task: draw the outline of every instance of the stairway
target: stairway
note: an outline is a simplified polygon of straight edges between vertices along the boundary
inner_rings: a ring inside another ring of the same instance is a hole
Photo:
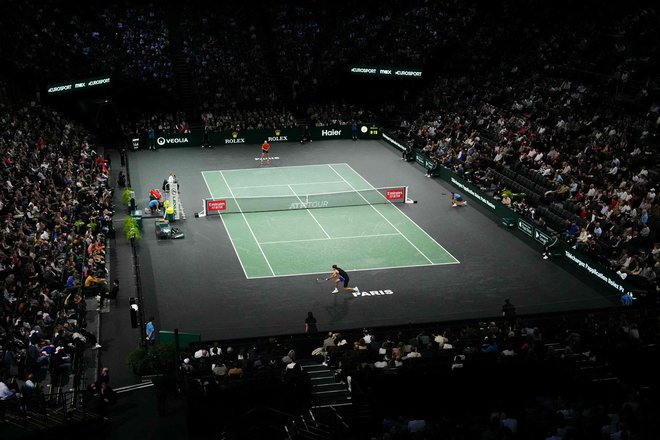
[[[303,369],[311,379],[312,387],[311,400],[313,409],[336,407],[351,406],[352,404],[350,393],[345,383],[337,381],[334,369],[324,365],[315,360],[305,360],[300,362]]]
[[[183,36],[181,26],[182,11],[181,4],[174,2],[168,2],[166,12],[166,21],[169,33],[171,56],[176,81],[177,93],[180,101],[179,106],[185,112],[188,122],[195,122],[199,117],[199,111],[200,105],[198,91],[193,80],[193,75],[191,67],[184,52]]]
[[[90,423],[100,423],[102,419],[101,415],[94,411],[90,411],[83,402],[81,392],[56,390],[49,386],[47,390],[40,390],[29,396],[22,396],[18,399],[3,402],[4,425],[3,429],[7,429],[7,432],[16,432],[22,435],[56,429],[61,427],[73,431],[76,427]]]
[[[272,24],[268,19],[268,15],[263,13],[258,15],[259,25],[256,26],[256,37],[263,56],[263,62],[267,67],[270,79],[273,83],[274,90],[277,90],[277,98],[278,106],[289,108],[293,107],[292,96],[292,86],[291,79],[284,77],[280,69],[280,65],[283,61],[278,58],[277,51],[273,41],[278,41],[272,30]]]
[[[349,426],[342,421],[341,417],[336,417],[329,423],[317,419],[313,412],[309,411],[308,413],[304,413],[292,419],[284,428],[289,439],[302,440],[344,440],[348,439]]]
[[[193,77],[190,65],[186,62],[186,56],[180,50],[176,50],[173,54],[174,69],[177,81],[177,91],[181,98],[181,105],[189,121],[197,121],[200,105],[196,88],[193,82]]]

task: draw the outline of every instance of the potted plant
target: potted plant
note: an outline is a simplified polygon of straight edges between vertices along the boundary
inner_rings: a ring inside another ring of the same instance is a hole
[[[136,219],[131,216],[126,216],[124,223],[124,230],[126,238],[129,242],[132,238],[137,240],[141,239],[141,235],[138,223]]]
[[[134,194],[134,190],[130,187],[127,187],[123,190],[122,195],[122,199],[125,206],[129,209],[129,214],[130,212],[130,207],[131,195]]]
[[[133,351],[129,356],[127,360],[127,364],[133,373],[138,376],[145,376],[165,374],[173,372],[176,367],[176,352],[174,344],[164,344],[155,346],[153,349],[139,348]]]

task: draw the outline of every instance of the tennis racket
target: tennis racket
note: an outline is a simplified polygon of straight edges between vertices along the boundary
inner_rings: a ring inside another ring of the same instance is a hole
[[[317,283],[319,284],[324,282],[327,281],[326,278],[323,277],[319,278],[317,276],[316,280],[316,284]]]

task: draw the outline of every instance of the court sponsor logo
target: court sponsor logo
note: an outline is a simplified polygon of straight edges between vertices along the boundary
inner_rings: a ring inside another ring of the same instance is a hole
[[[632,295],[632,292],[626,292],[626,287],[621,284],[615,279],[612,278],[606,273],[597,267],[595,267],[584,261],[576,255],[574,255],[570,250],[564,250],[566,257],[581,268],[585,270],[592,275],[600,279],[615,289],[622,293],[628,293]]]
[[[338,130],[330,129],[328,130],[321,130],[321,136],[326,137],[336,136],[340,136],[341,134],[341,130]]]
[[[267,138],[268,142],[279,142],[288,141],[288,139],[287,135],[283,135],[281,134],[281,130],[277,129],[275,131],[275,136],[271,136]]]
[[[389,142],[391,144],[395,146],[399,149],[401,150],[405,150],[406,148],[405,146],[388,136],[387,134],[383,133],[383,138]]]
[[[450,178],[451,182],[453,183],[471,196],[475,198],[483,203],[491,209],[495,209],[496,205],[486,197],[468,187],[464,184],[453,177]]]
[[[297,209],[318,208],[324,208],[329,206],[329,202],[327,201],[312,201],[308,202],[295,202],[291,203],[288,209]]]
[[[188,143],[190,139],[186,138],[169,138],[159,137],[156,141],[158,145],[162,146],[166,144],[171,144]]]
[[[226,210],[226,200],[208,200],[207,203],[207,212],[217,212]]]
[[[399,200],[404,198],[404,190],[402,189],[393,189],[391,190],[387,190],[386,192],[386,196],[387,200]]]
[[[353,297],[367,297],[376,296],[393,295],[395,291],[391,290],[387,289],[388,290],[376,290],[368,291],[356,292],[352,292]]]
[[[267,161],[268,159],[269,158],[255,157],[255,161]],[[277,156],[276,156],[270,157],[271,160],[276,160],[281,158]]]
[[[226,144],[239,144],[244,143],[246,142],[245,138],[239,138],[238,136],[238,132],[233,132],[231,136],[233,137],[230,139],[225,139],[224,142]]]

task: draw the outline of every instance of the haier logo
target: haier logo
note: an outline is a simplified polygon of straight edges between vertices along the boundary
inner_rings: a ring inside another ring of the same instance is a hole
[[[186,138],[169,138],[167,139],[163,137],[159,137],[156,141],[158,145],[162,146],[166,144],[173,144],[188,143],[190,139]]]
[[[341,135],[341,130],[322,130],[321,133],[322,136],[337,136]]]
[[[353,297],[363,297],[376,296],[391,295],[395,293],[391,290],[374,290],[374,291],[352,292]]]

